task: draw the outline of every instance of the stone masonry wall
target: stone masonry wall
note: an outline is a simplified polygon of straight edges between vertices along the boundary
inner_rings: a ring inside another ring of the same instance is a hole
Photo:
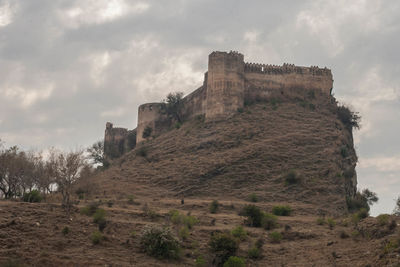
[[[333,82],[331,70],[314,66],[308,67],[301,67],[286,63],[281,66],[251,63],[245,63],[243,55],[235,51],[227,52],[216,52],[209,54],[208,70],[205,74],[203,85],[190,94],[183,98],[182,116],[184,120],[188,120],[198,115],[205,115],[206,120],[214,120],[226,118],[233,114],[244,105],[245,100],[267,99],[273,92],[299,88],[320,90],[328,95],[332,92]],[[147,127],[152,127],[152,136],[157,135],[171,128],[172,121],[162,110],[162,103],[148,103],[140,106],[138,112],[138,121],[136,139],[136,143],[144,141],[143,132]],[[105,138],[105,142],[110,146],[106,148],[109,153],[117,151],[124,151],[121,147],[127,147],[127,138],[134,134],[123,128],[113,128],[111,124],[107,124]]]

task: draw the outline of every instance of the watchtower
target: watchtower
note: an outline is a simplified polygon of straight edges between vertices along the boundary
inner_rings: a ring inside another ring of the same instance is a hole
[[[222,118],[234,113],[244,105],[244,56],[238,52],[233,51],[229,52],[214,52],[209,55],[207,87],[206,108],[205,116],[207,120]]]

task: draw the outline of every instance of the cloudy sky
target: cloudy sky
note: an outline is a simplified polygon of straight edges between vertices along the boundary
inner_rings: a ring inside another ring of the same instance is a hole
[[[306,66],[314,65],[331,67],[334,77],[334,93],[337,99],[359,111],[362,118],[362,128],[354,134],[359,157],[358,176],[359,188],[369,188],[378,193],[380,201],[373,209],[373,214],[393,211],[394,200],[400,193],[400,1],[396,0],[277,1],[199,0],[151,0],[145,1],[123,0],[0,0],[0,138],[8,145],[16,144],[26,149],[43,149],[52,146],[68,149],[87,146],[102,138],[106,121],[112,121],[115,125],[132,128],[136,126],[138,105],[145,102],[161,100],[170,91],[189,92],[201,85],[207,66],[207,55],[214,50],[235,50],[245,53],[245,61],[279,64],[286,62]]]

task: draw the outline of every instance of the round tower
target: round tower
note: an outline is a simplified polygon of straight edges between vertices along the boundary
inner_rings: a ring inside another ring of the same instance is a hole
[[[244,57],[241,53],[230,51],[232,52],[214,52],[209,55],[207,87],[206,108],[206,119],[209,120],[227,117],[237,111],[237,109],[243,107],[244,103]]]

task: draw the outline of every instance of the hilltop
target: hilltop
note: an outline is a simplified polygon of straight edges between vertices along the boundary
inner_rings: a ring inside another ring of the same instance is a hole
[[[77,192],[83,192],[69,217],[62,209],[58,195],[49,196],[45,203],[0,202],[0,209],[3,215],[0,220],[0,262],[22,263],[28,266],[211,266],[217,263],[215,253],[210,247],[210,240],[221,233],[227,233],[242,225],[242,238],[235,254],[245,259],[247,266],[398,266],[399,219],[389,215],[378,218],[365,218],[361,213],[353,216],[348,214],[346,199],[352,197],[356,189],[354,167],[357,159],[353,146],[351,128],[340,119],[336,99],[317,92],[296,90],[266,101],[248,103],[227,119],[208,122],[201,116],[185,122],[178,128],[173,128],[140,144],[133,150],[112,162],[111,166],[77,185]],[[181,246],[180,259],[158,259],[144,253],[141,243],[143,230],[151,226],[170,227]],[[272,212],[275,206],[290,206],[290,216],[278,216],[276,224],[271,230],[250,226],[240,211],[247,205],[253,205],[266,212]],[[88,215],[89,206],[104,210],[105,221],[98,242],[92,237],[101,224]],[[217,209],[210,208],[215,200],[219,203]],[[183,226],[190,222],[190,228]]]

